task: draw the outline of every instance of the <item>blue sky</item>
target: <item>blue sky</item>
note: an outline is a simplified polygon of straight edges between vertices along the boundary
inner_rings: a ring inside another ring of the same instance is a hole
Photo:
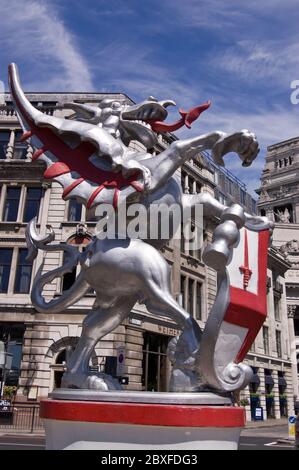
[[[142,2],[138,0],[64,0],[0,0],[1,23],[0,34],[1,79],[6,82],[7,64],[12,61],[18,62],[25,91],[113,91],[124,92],[137,101],[153,95],[160,99],[173,98],[180,107],[187,108],[211,98],[212,106],[193,126],[192,131],[178,131],[177,135],[182,137],[219,129],[230,132],[246,128],[256,133],[261,146],[260,155],[250,168],[242,168],[240,160],[231,155],[226,157],[227,167],[245,182],[251,192],[258,187],[267,145],[299,135],[299,106],[292,105],[290,99],[290,82],[299,78],[299,0],[253,0],[245,2],[238,0],[150,0]]]

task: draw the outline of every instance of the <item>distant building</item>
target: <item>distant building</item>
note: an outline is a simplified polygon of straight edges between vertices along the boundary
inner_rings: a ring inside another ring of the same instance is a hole
[[[285,273],[290,266],[285,258],[275,247],[270,247],[268,253],[267,294],[267,318],[246,358],[246,362],[253,368],[255,374],[253,380],[246,389],[242,391],[238,398],[246,407],[248,421],[255,418],[255,408],[261,405],[263,409],[264,419],[278,419],[293,413],[294,409],[294,387],[291,356],[291,340],[292,330],[289,323],[286,300]],[[249,213],[257,214],[257,202],[246,190],[246,185],[222,168],[217,168],[216,164],[211,163],[214,168],[217,185],[216,196],[224,203],[229,205],[234,202],[241,204]]]
[[[286,295],[290,340],[291,355],[293,370],[294,393],[298,401],[299,391],[299,297],[299,137],[268,146],[264,169],[261,178],[261,186],[257,192],[259,193],[258,210],[262,215],[266,215],[275,222],[275,228],[273,236],[273,245],[290,265],[285,275]]]

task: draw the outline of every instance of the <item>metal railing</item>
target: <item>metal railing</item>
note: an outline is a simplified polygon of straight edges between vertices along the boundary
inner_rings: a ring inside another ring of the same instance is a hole
[[[19,430],[24,432],[33,433],[37,431],[44,431],[43,423],[39,415],[39,405],[29,405],[15,403],[9,407],[5,410],[0,410],[0,431],[6,431],[6,432]]]
[[[221,167],[215,163],[211,156],[210,155],[207,151],[201,151],[200,153],[206,158],[211,166],[224,175],[230,180],[236,184],[242,189],[247,192],[246,184],[242,181],[235,175],[229,170],[225,167]]]

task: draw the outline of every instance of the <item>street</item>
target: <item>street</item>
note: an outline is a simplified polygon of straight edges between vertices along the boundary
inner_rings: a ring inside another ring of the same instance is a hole
[[[246,428],[241,434],[240,442],[239,446],[239,450],[296,450],[292,442],[288,440],[288,428],[286,424],[282,426],[276,426],[256,428]]]
[[[21,435],[23,434],[16,435],[12,435],[6,434],[8,435],[0,435],[0,450],[45,450],[45,436],[39,436]]]
[[[271,426],[273,427],[245,429],[242,433],[240,441],[239,450],[295,450],[293,443],[287,441],[288,434],[287,433],[287,426]],[[19,435],[2,434],[0,437],[0,450],[45,450],[45,437],[33,435],[33,436],[27,434]]]
[[[273,439],[268,438],[264,437],[251,437],[245,436],[247,437],[241,437],[239,446],[239,450],[295,450],[294,444],[290,443],[280,442]]]

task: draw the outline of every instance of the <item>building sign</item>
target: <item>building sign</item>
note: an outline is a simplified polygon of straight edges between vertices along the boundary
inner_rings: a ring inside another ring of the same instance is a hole
[[[116,376],[118,377],[122,377],[125,373],[125,346],[123,345],[124,346],[119,346],[117,349],[117,361]]]
[[[176,336],[180,334],[180,331],[174,328],[165,327],[165,326],[158,325],[158,332],[165,335],[170,336]]]
[[[9,411],[11,406],[11,401],[9,400],[0,400],[0,412],[2,412]]]
[[[256,407],[254,410],[254,420],[257,421],[262,421],[264,419],[263,414],[263,408],[261,407]]]
[[[291,440],[295,440],[296,430],[295,432],[296,418],[295,416],[290,416],[288,420],[288,424],[289,438]]]

